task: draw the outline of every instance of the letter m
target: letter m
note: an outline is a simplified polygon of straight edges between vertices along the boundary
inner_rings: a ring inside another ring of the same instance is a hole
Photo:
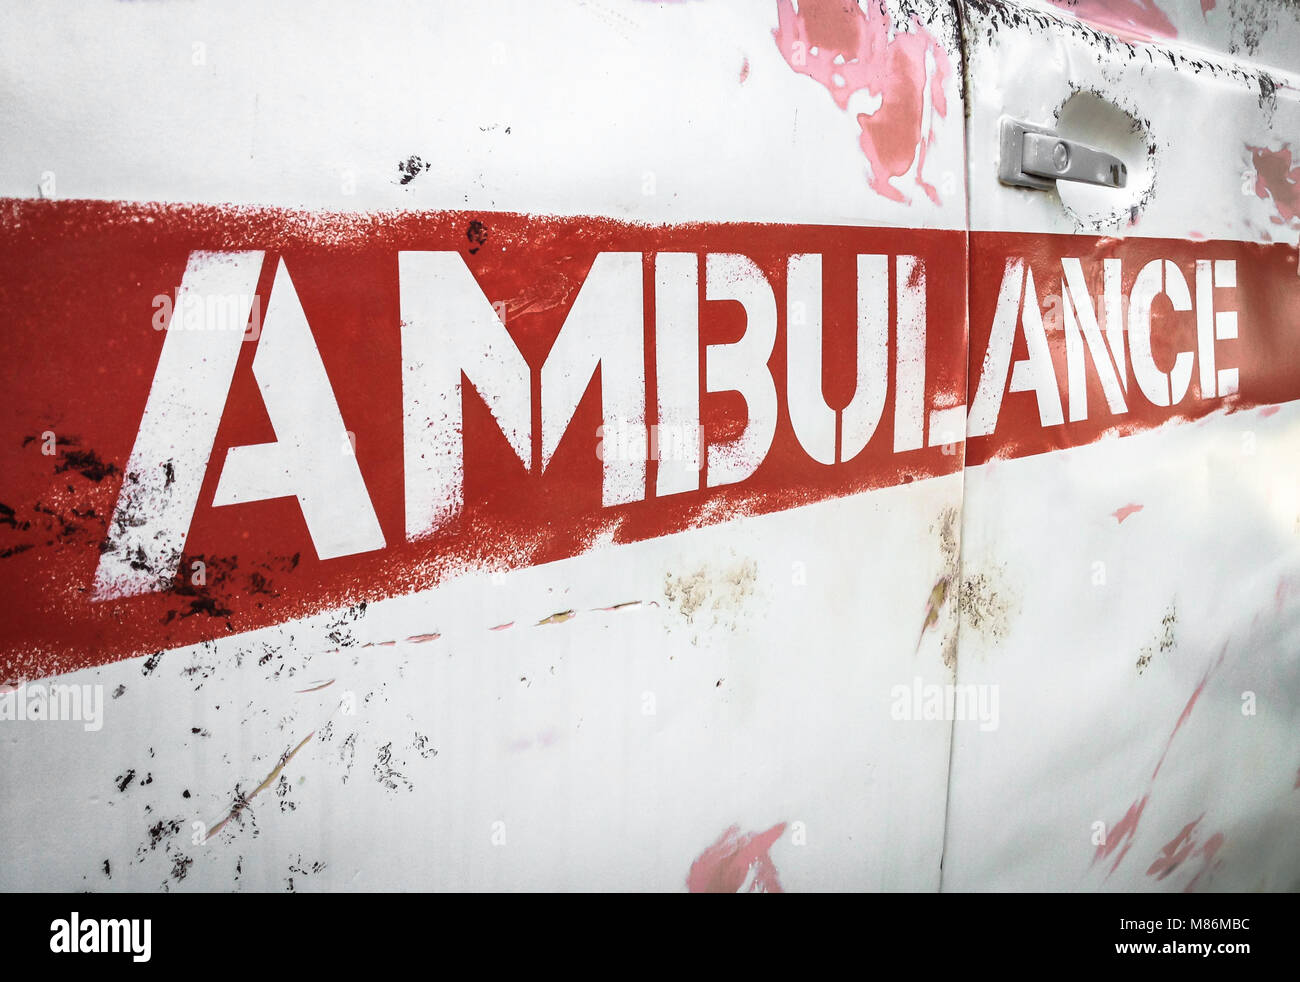
[[[519,460],[531,472],[533,453],[531,369],[458,252],[399,252],[407,538],[414,540],[433,534],[453,520],[463,511],[465,471],[463,387],[467,380],[486,405]],[[541,370],[542,470],[550,462],[582,396],[600,367],[605,433],[619,433],[633,425],[644,426],[644,345],[641,255],[636,253],[601,253],[596,259]],[[646,460],[605,455],[602,500],[606,506],[643,498]]]

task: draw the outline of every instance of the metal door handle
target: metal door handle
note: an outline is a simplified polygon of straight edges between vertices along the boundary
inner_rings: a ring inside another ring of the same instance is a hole
[[[1033,125],[1004,116],[1001,120],[999,178],[1005,184],[1044,190],[1053,188],[1057,180],[1076,181],[1121,189],[1126,184],[1127,172],[1124,162],[1110,153],[1058,136],[1050,129]]]

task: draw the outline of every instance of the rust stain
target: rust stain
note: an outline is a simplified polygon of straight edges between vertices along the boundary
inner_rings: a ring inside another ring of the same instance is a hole
[[[757,580],[758,566],[754,559],[745,559],[727,568],[705,566],[693,572],[676,575],[666,574],[664,596],[690,624],[711,616],[711,624],[716,624],[735,617],[749,598],[753,595]]]
[[[560,611],[540,620],[535,626],[540,626],[550,624],[558,624],[569,620],[577,616],[576,610],[571,610]]]
[[[914,653],[918,652],[926,631],[937,623],[939,618],[939,611],[947,598],[949,581],[947,576],[943,576],[936,582],[929,595],[927,602],[925,615]]]
[[[1019,604],[1011,595],[1003,580],[1005,566],[983,572],[975,573],[963,579],[957,601],[963,628],[969,627],[986,638],[996,641],[1003,639],[1008,632],[1013,609],[1019,612]]]

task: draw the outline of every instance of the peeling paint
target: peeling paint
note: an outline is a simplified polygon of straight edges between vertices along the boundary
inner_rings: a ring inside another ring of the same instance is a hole
[[[791,0],[777,0],[778,26],[773,33],[784,59],[795,72],[812,78],[825,87],[841,110],[850,111],[862,97],[881,100],[873,112],[856,112],[860,146],[870,165],[870,188],[887,199],[903,203],[909,199],[891,182],[915,169],[915,184],[936,204],[941,203],[937,189],[923,179],[926,151],[935,139],[934,118],[948,115],[944,84],[953,73],[946,50],[912,17],[907,31],[892,23],[882,4],[870,3],[863,10],[857,3],[840,0],[802,0],[796,10]]]
[[[690,893],[776,893],[783,892],[777,870],[769,854],[771,849],[784,833],[787,823],[780,823],[761,833],[740,833],[740,826],[732,825],[693,862],[686,883]]]
[[[1276,213],[1270,220],[1276,224],[1287,224],[1300,216],[1300,166],[1292,167],[1292,152],[1289,144],[1283,143],[1279,149],[1271,150],[1261,147],[1248,145],[1256,175],[1254,190],[1257,197],[1273,203]]]

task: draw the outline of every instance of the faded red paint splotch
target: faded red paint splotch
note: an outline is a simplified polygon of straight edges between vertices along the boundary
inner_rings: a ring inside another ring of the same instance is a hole
[[[783,892],[777,869],[769,854],[772,847],[785,831],[786,823],[779,823],[764,832],[741,834],[739,825],[732,825],[694,861],[687,877],[687,888],[690,893],[740,893],[748,881],[748,892],[777,893]]]
[[[1204,816],[1203,815],[1184,826],[1174,838],[1163,846],[1159,855],[1146,871],[1148,876],[1154,876],[1161,881],[1172,873],[1192,854],[1196,847],[1195,831]]]
[[[1226,645],[1206,670],[1201,680],[1191,694],[1167,739],[1148,781],[1143,795],[1130,804],[1123,817],[1111,826],[1106,840],[1097,847],[1093,860],[1094,864],[1109,857],[1118,849],[1118,853],[1108,872],[1107,877],[1117,869],[1134,843],[1143,812],[1150,800],[1156,779],[1163,765],[1176,736],[1188,719],[1214,673],[1223,663],[1227,652]],[[1148,871],[1148,875],[1152,875],[1161,860],[1157,860]],[[1165,849],[1178,848],[1176,838],[1173,843],[1168,844]],[[1183,831],[1188,832],[1195,823]]]
[[[1256,173],[1255,193],[1260,199],[1273,201],[1278,214],[1270,217],[1274,224],[1285,224],[1300,215],[1300,167],[1292,167],[1292,151],[1287,143],[1277,150],[1248,145]]]
[[[1176,836],[1162,847],[1161,851],[1146,872],[1147,876],[1154,876],[1158,880],[1162,880],[1173,873],[1189,860],[1200,857],[1201,866],[1184,887],[1184,892],[1192,892],[1197,884],[1206,873],[1222,864],[1215,859],[1226,839],[1222,832],[1214,833],[1202,843],[1198,843],[1199,826],[1204,818],[1203,814],[1184,826]]]
[[[952,73],[947,51],[912,17],[909,31],[897,30],[881,4],[869,3],[864,11],[855,0],[802,0],[796,11],[792,0],[777,0],[778,28],[773,32],[778,47],[791,69],[824,85],[840,109],[847,111],[851,97],[863,91],[882,100],[875,112],[855,114],[861,131],[858,142],[870,165],[870,187],[885,198],[903,203],[908,199],[891,181],[910,172],[915,161],[915,182],[935,204],[941,203],[937,189],[922,178],[927,147],[934,142],[934,116],[945,117],[948,109],[943,85]]]
[[[1222,832],[1213,834],[1196,853],[1202,858],[1202,866],[1184,888],[1184,892],[1192,892],[1201,878],[1212,869],[1216,869],[1222,865],[1222,860],[1216,860],[1216,856],[1226,839]]]
[[[1114,824],[1106,841],[1098,846],[1094,862],[1109,857],[1122,843],[1123,845],[1109,872],[1114,872],[1118,867],[1131,847],[1144,810],[1149,799],[1149,793],[1132,803],[1122,818]]]
[[[1124,520],[1134,514],[1143,510],[1144,506],[1139,504],[1134,504],[1130,503],[1121,507],[1111,514],[1116,518],[1117,522],[1122,524]]]
[[[1053,5],[1097,27],[1119,36],[1142,41],[1177,38],[1177,30],[1167,16],[1153,0],[1049,0]]]

